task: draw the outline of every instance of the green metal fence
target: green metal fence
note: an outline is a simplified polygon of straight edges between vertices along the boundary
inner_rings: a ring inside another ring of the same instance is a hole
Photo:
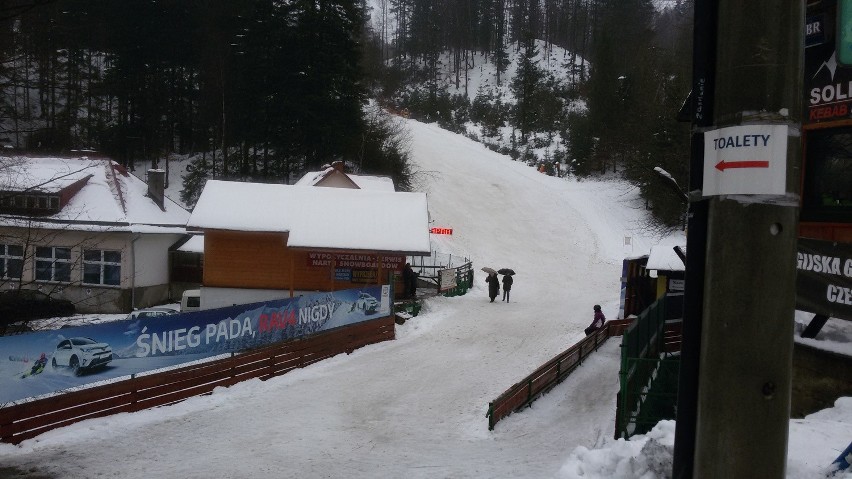
[[[647,432],[661,419],[673,419],[677,392],[679,358],[665,352],[665,339],[666,315],[664,299],[660,299],[640,314],[636,321],[626,330],[622,338],[620,385],[617,404],[615,438],[624,438]]]

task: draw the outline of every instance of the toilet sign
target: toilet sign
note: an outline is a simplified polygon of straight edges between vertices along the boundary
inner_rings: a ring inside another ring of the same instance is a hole
[[[703,196],[725,195],[729,194],[782,195],[786,193],[787,147],[788,131],[787,125],[742,125],[704,132],[704,161]]]

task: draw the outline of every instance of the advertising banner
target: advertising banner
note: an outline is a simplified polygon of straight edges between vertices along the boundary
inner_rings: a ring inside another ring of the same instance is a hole
[[[852,69],[843,67],[838,64],[838,53],[842,56],[844,52],[837,52],[835,44],[836,24],[835,13],[832,2],[824,2],[815,6],[813,13],[806,18],[806,43],[804,67],[804,85],[806,109],[802,125],[809,125],[852,118]],[[824,7],[825,11],[817,11]]]
[[[797,255],[797,309],[836,318],[852,320],[852,244],[808,239],[799,239]]]
[[[226,354],[234,353],[390,315],[390,286],[386,285],[307,295],[294,298],[137,320],[126,320],[0,337],[0,404],[111,379],[123,377]]]

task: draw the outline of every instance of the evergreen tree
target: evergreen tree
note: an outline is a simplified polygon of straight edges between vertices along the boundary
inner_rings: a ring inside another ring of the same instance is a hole
[[[536,63],[538,52],[535,41],[529,41],[525,47],[523,55],[519,63],[518,69],[511,85],[516,101],[514,112],[514,123],[520,131],[520,143],[526,143],[529,134],[539,125],[538,117],[540,106],[539,101],[541,85],[544,75]]]

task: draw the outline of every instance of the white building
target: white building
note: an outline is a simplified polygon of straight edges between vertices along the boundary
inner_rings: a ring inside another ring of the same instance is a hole
[[[88,157],[65,158],[55,157],[0,156],[0,289],[22,288],[37,289],[49,294],[74,301],[78,312],[116,313],[170,301],[169,248],[185,236],[189,212],[164,196],[165,173],[161,170],[148,170],[148,185],[111,159]]]

